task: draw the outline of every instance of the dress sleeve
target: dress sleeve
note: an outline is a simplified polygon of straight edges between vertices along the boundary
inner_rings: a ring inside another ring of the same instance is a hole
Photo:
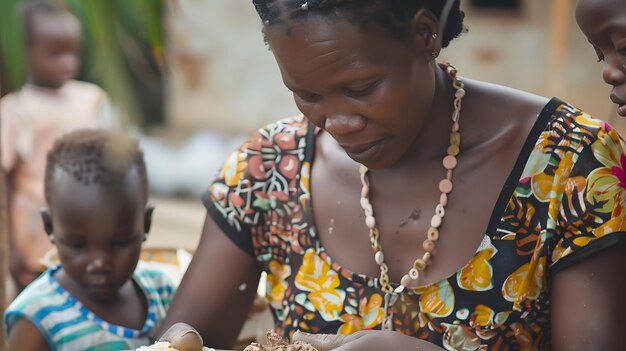
[[[252,241],[252,236],[261,233],[265,230],[264,217],[268,209],[267,202],[264,197],[268,170],[265,167],[262,150],[264,146],[271,147],[270,142],[260,132],[256,134],[228,156],[217,176],[207,191],[203,196],[202,200],[210,216],[233,242],[247,253],[253,256],[254,252]]]
[[[272,231],[285,231],[290,227],[292,219],[306,196],[301,196],[304,185],[309,180],[300,178],[308,148],[307,143],[310,126],[302,116],[298,116],[273,123],[258,131],[237,150],[230,154],[213,182],[203,197],[203,202],[209,214],[223,231],[228,236],[242,249],[253,256],[272,245]]]
[[[552,252],[552,269],[553,273],[606,248],[626,242],[626,146],[616,130],[606,123],[595,120],[598,126],[593,133],[581,130],[572,136],[580,139],[585,146],[574,163],[570,175],[560,188],[564,193],[557,213],[552,213],[551,217],[557,219],[555,234],[556,244]]]

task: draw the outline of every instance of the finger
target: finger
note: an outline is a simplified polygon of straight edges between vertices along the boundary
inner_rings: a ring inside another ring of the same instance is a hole
[[[195,331],[195,329],[189,325],[185,323],[176,323],[166,330],[160,338],[159,341],[170,341],[183,335],[184,334],[189,331]]]
[[[301,341],[310,344],[318,350],[321,351],[327,351],[335,349],[348,342],[352,341],[354,338],[353,334],[348,335],[326,334],[311,334],[299,331],[296,331],[292,337],[293,341]]]
[[[186,330],[179,333],[170,339],[170,343],[173,347],[179,351],[201,351],[203,347],[203,341],[201,337],[198,332],[194,329],[195,330]]]

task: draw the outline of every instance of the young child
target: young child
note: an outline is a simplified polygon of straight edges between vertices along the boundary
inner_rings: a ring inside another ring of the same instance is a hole
[[[8,95],[0,101],[0,114],[2,150],[2,168],[8,178],[10,218],[10,263],[11,273],[20,290],[42,272],[38,261],[51,247],[39,222],[39,209],[44,203],[42,188],[46,154],[55,139],[66,132],[79,128],[110,127],[111,109],[104,91],[93,84],[73,80],[79,70],[79,53],[81,41],[81,30],[79,22],[67,9],[43,0],[30,0],[24,3],[23,12],[28,73],[26,84],[18,91]]]
[[[134,139],[102,130],[93,129],[72,132],[59,139],[48,154],[45,175],[45,195],[47,207],[40,211],[45,230],[58,252],[60,264],[49,269],[26,288],[7,309],[4,317],[10,350],[30,351],[53,350],[63,351],[94,350],[127,350],[152,343],[151,332],[165,316],[175,288],[163,273],[138,263],[142,242],[146,239],[150,226],[153,207],[147,204],[148,191],[146,171],[142,152]]]
[[[576,9],[576,17],[579,26],[597,53],[599,61],[603,61],[603,67],[602,76],[605,82],[613,87],[610,98],[617,106],[617,112],[621,117],[626,117],[626,2],[622,0],[579,0]]]

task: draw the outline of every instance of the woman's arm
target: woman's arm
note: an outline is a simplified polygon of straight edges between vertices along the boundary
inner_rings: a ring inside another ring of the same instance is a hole
[[[29,321],[23,318],[19,318],[12,327],[8,337],[8,350],[33,351],[50,351],[49,346],[40,331]]]
[[[553,351],[570,351],[619,350],[624,349],[626,342],[626,280],[626,245],[621,245],[595,253],[586,259],[555,274],[552,285],[551,307],[552,321],[552,339]]]
[[[205,222],[201,239],[195,254],[174,297],[166,319],[161,329],[161,333],[177,322],[184,322],[195,328],[203,338],[205,345],[217,348],[230,348],[234,343],[247,316],[254,298],[256,294],[260,272],[256,259],[244,252],[228,238],[211,218],[207,215]]]

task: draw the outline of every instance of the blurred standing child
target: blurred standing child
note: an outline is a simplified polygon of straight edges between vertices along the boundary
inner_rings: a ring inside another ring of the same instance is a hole
[[[102,130],[77,130],[58,140],[48,155],[45,176],[45,195],[47,206],[41,213],[45,229],[58,252],[60,264],[49,269],[25,289],[8,308],[4,317],[10,350],[30,351],[51,350],[65,351],[82,350],[126,350],[153,343],[150,332],[164,318],[175,288],[163,273],[138,263],[142,242],[146,239],[150,226],[153,207],[147,203],[148,191],[146,170],[142,152],[134,139]]]
[[[73,80],[79,69],[79,56],[81,41],[81,30],[79,20],[65,8],[43,0],[28,0],[22,10],[26,42],[27,80],[22,88],[0,100],[0,113],[2,149],[2,168],[8,178],[10,222],[10,270],[19,290],[36,278],[41,271],[39,260],[51,247],[40,224],[38,210],[44,203],[42,188],[46,154],[55,139],[66,132],[79,128],[90,128],[110,126],[110,108],[105,92],[94,84]]]

